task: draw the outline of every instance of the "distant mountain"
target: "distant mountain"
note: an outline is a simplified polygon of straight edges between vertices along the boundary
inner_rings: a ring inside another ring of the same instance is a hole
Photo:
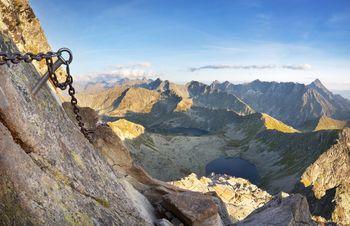
[[[338,94],[348,99],[349,101],[350,99],[350,90],[331,90],[333,93]]]
[[[346,120],[350,119],[350,100],[348,100],[339,95],[331,93],[318,79],[308,85],[289,82],[284,83],[272,82],[263,82],[259,80],[256,80],[250,83],[235,85],[228,82],[221,83],[215,82],[211,84],[211,88],[224,92],[230,93],[235,95],[258,112],[264,112],[296,128],[302,128],[304,124],[308,121],[316,119],[324,115],[335,119]]]
[[[268,82],[264,82],[257,80],[250,83],[235,85],[229,82],[220,83],[216,81],[209,85],[194,81],[181,85],[159,79],[150,81],[146,80],[127,80],[121,81],[112,88],[107,88],[99,83],[94,85],[92,90],[86,89],[80,96],[82,99],[82,106],[86,106],[101,110],[105,114],[111,116],[121,116],[128,112],[140,112],[146,113],[144,108],[138,110],[133,108],[141,108],[141,104],[154,114],[176,112],[199,111],[218,110],[231,111],[239,115],[248,115],[257,112],[265,113],[279,120],[300,130],[312,131],[318,126],[318,120],[324,116],[335,120],[346,121],[350,121],[350,101],[329,91],[318,79],[308,85],[290,82],[286,83]],[[126,102],[130,104],[122,111],[123,106],[119,106],[121,102]],[[333,125],[329,129],[341,127]]]
[[[223,109],[233,111],[240,115],[248,115],[254,113],[255,111],[235,95],[231,93],[223,92],[219,92],[218,90],[214,90],[209,86],[202,83],[192,81],[194,82],[187,83],[187,88],[190,98],[192,98],[194,106],[198,106],[205,107],[213,109]]]
[[[139,84],[148,83],[153,81],[144,77],[142,78],[131,79],[119,76],[115,76],[111,77],[101,75],[92,79],[87,81],[83,80],[81,80],[75,81],[75,86],[77,87],[77,91],[81,92],[90,93],[94,93],[111,88],[115,87],[117,85],[127,85],[131,86]]]

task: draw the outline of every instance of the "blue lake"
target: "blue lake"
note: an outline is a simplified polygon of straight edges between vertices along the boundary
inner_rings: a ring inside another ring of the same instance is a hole
[[[210,175],[211,173],[220,174],[225,174],[231,176],[243,178],[249,180],[251,183],[258,184],[260,179],[257,169],[255,165],[241,158],[237,157],[221,157],[219,158],[214,160],[208,163],[206,167],[206,175]]]

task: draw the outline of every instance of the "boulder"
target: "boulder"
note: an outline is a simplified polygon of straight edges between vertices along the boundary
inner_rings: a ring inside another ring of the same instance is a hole
[[[260,207],[261,207],[271,199],[271,195],[265,191],[252,184],[247,180],[241,178],[237,178],[225,175],[218,175],[212,174],[207,177],[196,178],[198,177],[194,173],[178,181],[170,182],[170,184],[177,186],[181,188],[204,193],[211,192],[215,192],[217,196],[222,200],[229,214],[232,221],[235,222],[243,219],[248,216],[251,212]]]
[[[281,194],[276,196],[264,206],[254,211],[245,219],[235,224],[235,225],[240,226],[242,225],[247,226],[262,226],[269,225],[290,226],[309,225],[307,226],[317,225],[312,219],[309,211],[309,207],[306,198],[299,194],[295,194],[288,196]]]
[[[218,209],[216,205],[212,200],[211,196],[198,193],[194,192],[184,192],[182,193],[176,193],[164,195],[162,205],[167,209],[173,213],[183,222],[187,225],[221,225],[222,222],[218,214]]]

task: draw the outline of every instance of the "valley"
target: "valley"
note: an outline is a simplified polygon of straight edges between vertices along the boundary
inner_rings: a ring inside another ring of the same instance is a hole
[[[241,159],[256,167],[258,180],[250,178],[256,185],[273,195],[282,192],[293,193],[302,187],[311,184],[301,179],[307,170],[325,153],[338,143],[342,129],[348,126],[350,101],[339,96],[335,96],[318,81],[308,85],[289,83],[266,83],[257,81],[244,85],[234,85],[226,83],[214,83],[210,86],[197,82],[191,82],[185,85],[179,85],[158,79],[151,82],[130,85],[126,83],[112,88],[125,91],[118,97],[106,96],[90,102],[86,99],[95,100],[94,95],[87,98],[82,91],[79,97],[86,107],[93,107],[100,114],[100,120],[115,125],[111,128],[121,137],[132,132],[136,126],[143,131],[136,136],[122,139],[124,144],[130,152],[133,159],[155,178],[165,181],[178,181],[194,172],[199,178],[208,175],[206,170],[211,162],[226,158],[234,158]],[[292,93],[285,103],[298,103],[304,101],[302,105],[291,105],[287,107],[280,106],[281,99],[275,100],[268,95],[282,96],[278,93],[288,88],[300,93],[299,100],[295,99],[298,95]],[[260,113],[266,106],[270,114]],[[298,127],[290,126],[282,121],[290,122]],[[121,120],[125,123],[122,127],[117,125]],[[337,183],[345,183],[342,178]],[[294,116],[286,119],[284,115]],[[244,102],[248,101],[254,108]],[[344,205],[340,200],[338,206]],[[282,111],[286,112],[279,114],[274,113]],[[346,211],[350,211],[349,207],[345,207]],[[343,163],[349,166],[349,161]],[[327,218],[332,218],[328,212]],[[112,92],[107,89],[104,93]],[[260,91],[251,91],[260,88]],[[107,106],[106,102],[113,103]],[[342,119],[333,119],[334,116]],[[188,103],[183,107],[183,102]],[[133,103],[128,105],[122,103]]]

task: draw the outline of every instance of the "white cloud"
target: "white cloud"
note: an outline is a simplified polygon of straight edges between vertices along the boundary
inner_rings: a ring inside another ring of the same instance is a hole
[[[100,81],[115,81],[124,78],[132,79],[153,78],[154,78],[160,75],[154,71],[150,69],[152,63],[148,62],[140,62],[138,63],[123,65],[109,66],[109,70],[98,72],[89,73],[84,75],[79,76],[78,79],[80,81],[89,81],[93,82]]]
[[[311,69],[311,65],[307,64],[291,65],[279,65],[268,64],[264,65],[207,65],[199,67],[193,67],[189,69],[192,72],[209,69],[240,69],[244,70],[255,69],[281,69],[300,70],[306,70]]]

